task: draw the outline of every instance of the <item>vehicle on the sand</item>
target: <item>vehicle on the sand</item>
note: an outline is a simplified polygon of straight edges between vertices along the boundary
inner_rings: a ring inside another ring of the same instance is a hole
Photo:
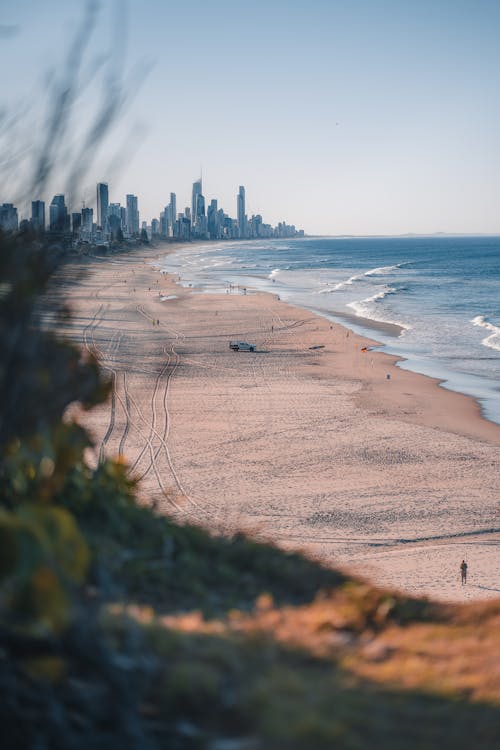
[[[229,346],[231,350],[238,351],[246,351],[255,352],[255,345],[246,342],[236,341],[230,341]]]

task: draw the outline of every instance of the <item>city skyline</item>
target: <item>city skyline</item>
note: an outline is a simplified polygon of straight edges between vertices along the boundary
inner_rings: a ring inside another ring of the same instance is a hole
[[[216,0],[209,5],[193,0],[188,17],[182,4],[145,0],[140,4],[120,3],[120,24],[114,23],[114,3],[105,2],[89,55],[92,60],[108,43],[111,28],[123,35],[123,51],[116,54],[119,69],[128,73],[138,64],[151,65],[149,76],[132,78],[129,108],[113,133],[109,153],[116,147],[120,169],[105,168],[103,158],[98,159],[81,192],[88,202],[98,180],[115,184],[117,193],[124,194],[134,185],[146,214],[154,217],[159,195],[168,195],[173,184],[185,187],[176,194],[179,205],[190,205],[191,197],[185,176],[199,174],[201,165],[207,176],[205,190],[227,207],[233,199],[234,185],[245,184],[248,215],[265,213],[274,225],[284,216],[290,217],[309,234],[388,234],[448,232],[493,233],[500,232],[500,104],[497,94],[500,77],[500,51],[496,40],[500,21],[500,4],[484,0],[473,4],[457,0],[410,2],[355,0],[347,5],[337,0],[314,0],[307,4],[256,0],[252,7]],[[41,96],[46,70],[57,70],[61,60],[61,28],[70,37],[81,16],[82,5],[49,0],[42,4],[23,0],[3,0],[0,22],[17,31],[2,40],[0,59],[5,69],[2,101],[8,108],[27,95]]]
[[[95,217],[94,222],[94,208],[83,201],[80,212],[67,204],[63,193],[55,194],[48,208],[48,224],[45,218],[45,200],[31,200],[31,214],[23,215],[13,203],[0,203],[0,229],[8,232],[27,228],[41,233],[47,231],[73,236],[73,242],[80,243],[106,244],[131,238],[189,241],[196,240],[220,240],[303,237],[304,231],[282,221],[274,227],[264,221],[260,214],[248,217],[245,210],[245,187],[240,185],[236,197],[236,219],[219,207],[217,198],[212,198],[207,208],[203,188],[202,177],[192,183],[191,204],[177,213],[177,194],[170,191],[170,202],[161,209],[158,215],[141,221],[138,196],[127,192],[124,206],[119,202],[109,202],[109,183],[98,182],[96,186]]]

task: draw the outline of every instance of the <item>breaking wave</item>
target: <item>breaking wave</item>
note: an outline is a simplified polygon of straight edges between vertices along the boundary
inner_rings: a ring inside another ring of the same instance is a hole
[[[332,293],[353,284],[357,281],[361,280],[364,274],[362,275],[355,275],[351,277],[345,281],[339,282],[332,285],[327,285],[327,287],[318,291],[317,294],[327,294]]]
[[[334,292],[344,288],[364,279],[366,277],[374,277],[388,275],[405,266],[410,265],[411,261],[407,261],[392,265],[377,267],[369,270],[361,274],[354,275],[344,281],[333,284],[327,284],[326,288],[321,289],[316,293],[321,294],[326,294]]]
[[[488,321],[484,316],[479,315],[469,321],[474,325],[485,329],[492,332],[487,336],[480,342],[485,346],[486,346],[495,350],[500,351],[500,327],[496,326]]]
[[[409,264],[409,262],[404,262],[393,265],[377,267],[364,273],[364,276],[370,277],[373,276],[381,276],[390,274],[399,269]]]
[[[381,314],[379,310],[374,310],[374,306],[388,296],[393,294],[397,294],[400,290],[394,287],[386,286],[382,290],[375,294],[362,300],[350,302],[346,305],[355,311],[356,316],[361,317],[378,322],[389,323],[400,327],[405,330],[410,330],[411,326],[407,324],[389,318]]]

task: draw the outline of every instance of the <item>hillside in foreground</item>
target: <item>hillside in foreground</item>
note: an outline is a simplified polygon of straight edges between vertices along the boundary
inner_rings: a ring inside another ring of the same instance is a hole
[[[306,559],[242,538],[216,539],[193,527],[179,527],[124,499],[114,509],[88,508],[80,516],[81,527],[91,545],[94,562],[90,579],[80,593],[73,623],[62,633],[46,637],[8,633],[3,627],[1,673],[3,691],[2,718],[6,747],[48,747],[52,748],[115,747],[246,748],[467,748],[494,748],[500,737],[500,601],[466,606],[443,606],[382,591],[324,568]]]

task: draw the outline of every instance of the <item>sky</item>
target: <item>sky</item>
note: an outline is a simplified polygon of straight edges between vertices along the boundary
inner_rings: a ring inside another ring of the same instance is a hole
[[[190,204],[191,183],[203,173],[204,194],[235,217],[238,185],[246,187],[247,213],[261,213],[265,221],[293,223],[310,234],[500,233],[500,1],[494,0],[223,0],[176,2],[164,0],[103,0],[98,25],[89,45],[89,61],[118,40],[121,52],[113,56],[129,86],[130,100],[89,172],[81,197],[93,204],[96,181],[110,181],[110,200],[123,202],[126,192],[138,194],[141,220],[159,216],[172,191],[176,193],[178,210]],[[68,43],[81,18],[84,2],[62,0],[1,0],[0,9],[1,104],[12,109],[30,97],[41,110],[48,70],[62,71]],[[98,93],[91,85],[82,95],[80,122],[84,122]],[[0,187],[0,201],[8,201],[8,186]]]

